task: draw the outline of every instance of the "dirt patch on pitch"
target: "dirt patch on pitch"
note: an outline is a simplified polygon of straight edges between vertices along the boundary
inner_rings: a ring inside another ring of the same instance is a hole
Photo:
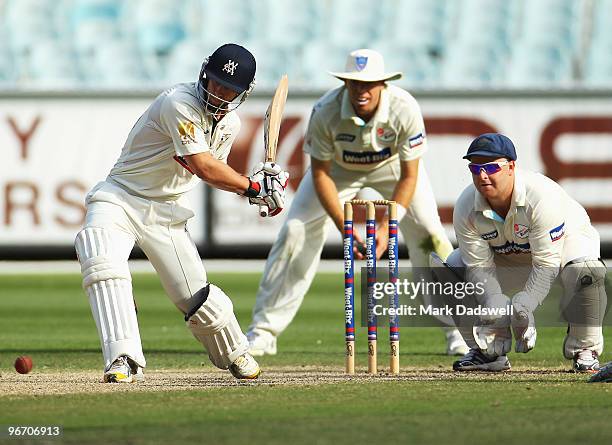
[[[40,396],[56,394],[103,393],[122,391],[127,392],[148,392],[215,389],[220,388],[238,388],[248,386],[302,386],[332,384],[370,383],[390,381],[478,381],[547,382],[554,383],[584,381],[586,377],[572,374],[560,369],[521,369],[500,373],[458,373],[443,369],[407,369],[397,376],[383,372],[372,376],[362,371],[353,376],[346,376],[340,368],[305,367],[298,370],[290,367],[273,367],[265,370],[257,381],[237,381],[227,371],[215,370],[161,370],[145,372],[145,381],[132,384],[104,384],[100,371],[51,372],[36,372],[26,375],[3,372],[0,378],[0,397],[31,396]]]

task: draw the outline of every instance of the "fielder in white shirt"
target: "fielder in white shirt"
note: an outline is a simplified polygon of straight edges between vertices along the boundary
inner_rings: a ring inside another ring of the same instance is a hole
[[[214,187],[247,196],[251,204],[268,206],[272,216],[282,211],[287,175],[276,164],[265,164],[249,178],[234,171],[226,162],[232,144],[240,130],[240,121],[234,110],[244,101],[253,88],[256,65],[253,55],[240,45],[227,44],[220,47],[204,62],[197,82],[177,85],[160,94],[138,120],[130,132],[118,160],[106,179],[95,186],[86,197],[87,212],[84,227],[77,235],[75,245],[83,276],[83,287],[87,294],[102,346],[105,382],[129,382],[142,379],[146,363],[142,348],[127,259],[136,243],[147,256],[157,272],[167,294],[182,314],[193,335],[205,347],[213,364],[222,369],[228,369],[237,379],[256,379],[260,372],[258,364],[248,353],[248,342],[235,317],[231,300],[221,289],[209,283],[200,256],[187,230],[186,221],[194,215],[184,195],[203,180]]]
[[[304,151],[310,155],[311,167],[302,180],[283,227],[270,252],[259,287],[251,325],[247,334],[252,355],[277,354],[276,340],[294,318],[315,275],[323,246],[330,230],[343,231],[343,203],[354,198],[361,189],[371,186],[385,198],[397,201],[401,232],[408,248],[414,272],[427,272],[429,253],[433,250],[445,258],[452,250],[439,218],[435,198],[421,157],[428,148],[423,119],[418,102],[407,92],[386,82],[403,76],[398,72],[385,73],[383,55],[369,49],[359,49],[348,54],[345,72],[331,73],[345,84],[328,92],[314,106],[305,138]],[[468,350],[456,328],[447,331],[447,353],[460,355]],[[386,250],[388,228],[386,221],[377,228],[377,258]],[[363,245],[362,237],[354,231],[356,242]],[[364,256],[356,249],[355,257],[360,260]]]
[[[447,258],[447,266],[463,271],[466,281],[483,284],[484,293],[474,296],[478,304],[487,309],[509,309],[481,315],[481,327],[460,325],[460,330],[471,350],[452,366],[459,371],[482,370],[499,371],[511,368],[506,355],[511,349],[513,332],[516,352],[528,352],[535,346],[536,335],[534,312],[547,296],[555,279],[559,276],[564,290],[560,306],[562,314],[569,325],[563,345],[564,356],[572,361],[576,372],[595,372],[599,367],[598,357],[603,351],[602,323],[606,305],[606,296],[604,284],[606,269],[600,258],[600,239],[583,207],[573,199],[556,183],[542,174],[516,168],[516,150],[510,139],[500,133],[482,134],[472,142],[464,159],[468,160],[473,183],[463,191],[456,203],[453,220],[459,248]]]

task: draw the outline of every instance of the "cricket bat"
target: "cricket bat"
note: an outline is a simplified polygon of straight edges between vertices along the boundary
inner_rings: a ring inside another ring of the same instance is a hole
[[[264,162],[275,162],[279,135],[283,112],[287,97],[288,91],[288,78],[285,73],[281,78],[274,94],[265,114],[264,121],[264,147],[265,149]],[[268,215],[268,208],[261,204],[259,210],[260,216],[264,217]]]

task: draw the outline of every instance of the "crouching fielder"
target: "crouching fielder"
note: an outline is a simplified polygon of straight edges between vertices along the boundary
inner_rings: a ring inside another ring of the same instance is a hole
[[[268,206],[271,215],[282,211],[287,175],[275,164],[265,164],[250,178],[239,174],[225,163],[241,122],[234,110],[244,101],[254,85],[255,61],[251,53],[241,46],[228,44],[220,47],[204,63],[197,82],[176,85],[158,96],[132,128],[119,159],[106,179],[91,190],[86,199],[87,213],[84,228],[77,234],[75,245],[83,276],[83,285],[88,297],[101,342],[105,368],[104,382],[130,382],[140,379],[146,363],[142,348],[132,292],[128,258],[135,243],[140,247],[154,266],[169,297],[181,312],[194,337],[204,345],[213,364],[222,369],[229,369],[236,378],[256,379],[260,372],[258,364],[248,353],[248,342],[235,317],[231,300],[220,288],[208,282],[199,254],[187,230],[186,221],[194,215],[184,195],[203,179],[212,186],[249,197],[251,204]]]
[[[606,270],[599,257],[599,235],[592,226],[586,211],[555,182],[540,174],[517,169],[515,146],[505,135],[489,133],[480,136],[472,142],[464,159],[468,159],[473,183],[464,190],[456,203],[453,222],[459,246],[447,259],[446,268],[437,269],[436,275],[446,274],[446,278],[481,283],[482,292],[474,292],[475,304],[491,312],[480,317],[479,326],[455,319],[470,350],[464,357],[454,363],[453,368],[458,371],[480,370],[499,371],[511,368],[506,354],[510,351],[514,332],[515,351],[526,353],[534,347],[537,335],[533,313],[550,291],[552,284],[559,274],[564,291],[561,303],[561,312],[569,324],[563,347],[564,356],[572,361],[576,372],[593,372],[599,368],[598,357],[603,351],[602,325],[606,303],[604,282]]]

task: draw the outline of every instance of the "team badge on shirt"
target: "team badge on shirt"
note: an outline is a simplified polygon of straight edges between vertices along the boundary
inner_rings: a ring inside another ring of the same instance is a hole
[[[517,238],[524,239],[528,238],[529,234],[529,227],[525,225],[519,224],[514,224],[514,233]]]
[[[392,141],[394,140],[396,135],[394,131],[392,129],[380,127],[376,129],[376,133],[377,139],[383,143],[387,143]]]
[[[182,144],[185,145],[196,143],[196,136],[195,138],[196,129],[195,125],[191,122],[179,122],[179,128],[178,128],[181,141]]]

